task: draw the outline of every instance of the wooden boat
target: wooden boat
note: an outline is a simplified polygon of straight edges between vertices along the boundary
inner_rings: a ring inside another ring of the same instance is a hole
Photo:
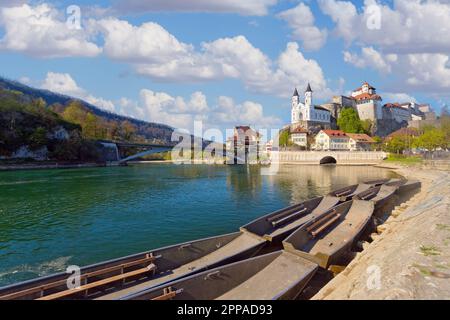
[[[74,289],[68,289],[67,280],[70,275],[66,273],[61,273],[0,288],[0,300],[23,299],[38,299],[42,300],[65,299],[91,299],[99,297],[103,299],[114,299],[179,278],[205,270],[253,256],[267,244],[265,240],[243,232],[238,232],[230,234],[194,241],[145,252],[81,268],[81,287]]]
[[[273,243],[279,243],[296,229],[317,215],[330,209],[339,203],[339,198],[330,196],[318,197],[274,212],[257,219],[240,228],[242,232],[249,232],[265,239]]]
[[[283,242],[283,246],[286,251],[296,254],[313,262],[317,263],[321,267],[326,269],[333,264],[338,264],[345,255],[350,252],[355,240],[361,235],[368,223],[374,211],[375,205],[373,201],[353,200],[337,206],[304,225],[297,230]]]
[[[421,188],[421,182],[416,180],[400,179],[393,179],[393,180],[387,183],[386,182],[386,186],[390,186],[398,188],[397,189],[397,193],[400,194],[412,191]]]
[[[252,233],[273,243],[280,243],[295,230],[312,219],[326,211],[343,202],[349,201],[354,197],[375,187],[380,186],[392,180],[390,179],[369,181],[361,184],[354,185],[334,191],[323,197],[318,197],[274,212],[257,219],[240,228],[241,231]]]
[[[284,251],[278,251],[220,267],[181,279],[122,298],[122,300],[265,300],[294,299],[303,289],[318,269],[318,265],[294,254]]]
[[[376,210],[384,206],[388,202],[392,199],[398,188],[395,186],[382,185],[377,187],[371,188],[359,194],[355,195],[354,199],[369,201],[374,202],[374,209]]]
[[[383,183],[379,183],[379,180],[375,181],[374,181],[367,183],[363,183],[355,185],[352,185],[329,193],[329,196],[339,198],[340,202],[345,202],[350,200],[355,196],[368,190],[374,187],[381,185]]]
[[[393,179],[385,178],[386,179],[382,179],[374,180],[364,181],[363,184],[366,184],[374,186],[380,186],[387,183],[391,182],[397,179]]]

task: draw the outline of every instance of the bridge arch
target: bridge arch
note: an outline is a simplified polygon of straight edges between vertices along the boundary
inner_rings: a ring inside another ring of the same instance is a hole
[[[337,164],[337,159],[336,161],[335,157],[331,156],[327,156],[323,157],[320,161],[320,165],[335,164]]]

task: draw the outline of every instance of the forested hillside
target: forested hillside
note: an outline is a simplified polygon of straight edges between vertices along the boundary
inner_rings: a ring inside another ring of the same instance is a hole
[[[26,100],[30,101],[35,100],[42,99],[50,109],[58,113],[62,114],[68,106],[74,103],[78,103],[85,111],[93,116],[96,116],[99,122],[107,123],[113,126],[117,124],[125,123],[125,126],[133,126],[135,130],[135,134],[149,142],[156,143],[170,143],[173,128],[163,124],[151,123],[111,113],[96,107],[86,102],[63,95],[58,94],[45,90],[32,88],[15,81],[13,81],[0,77],[0,88],[9,91],[22,93]]]

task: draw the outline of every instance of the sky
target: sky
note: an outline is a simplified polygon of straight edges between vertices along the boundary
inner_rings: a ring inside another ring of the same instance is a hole
[[[314,104],[329,102],[333,95],[347,95],[366,81],[377,88],[384,102],[409,102],[430,103],[437,112],[450,101],[450,0],[339,1],[335,0],[300,1],[290,0],[176,0],[52,1],[0,0],[0,75],[30,85],[83,99],[103,109],[140,119],[192,130],[194,121],[202,121],[204,128],[231,128],[236,125],[250,125],[257,128],[278,128],[290,122],[290,99],[296,86],[303,93],[309,81],[314,92]]]

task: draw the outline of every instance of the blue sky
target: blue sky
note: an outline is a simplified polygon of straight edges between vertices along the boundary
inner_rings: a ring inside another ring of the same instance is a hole
[[[450,31],[447,26],[450,19],[450,3],[438,0],[350,1],[322,0],[315,1],[275,0],[225,0],[214,2],[204,0],[92,1],[48,1],[0,0],[0,62],[2,75],[35,86],[79,97],[106,109],[150,121],[166,123],[174,126],[191,128],[194,120],[202,120],[206,127],[229,128],[236,124],[249,124],[257,127],[274,128],[290,122],[290,96],[296,85],[302,92],[309,80],[312,84],[316,103],[328,102],[334,94],[346,94],[366,80],[377,88],[385,102],[406,102],[410,100],[431,104],[437,110],[449,102],[450,76]],[[80,30],[65,22],[74,16],[65,12],[71,4],[81,8]]]

